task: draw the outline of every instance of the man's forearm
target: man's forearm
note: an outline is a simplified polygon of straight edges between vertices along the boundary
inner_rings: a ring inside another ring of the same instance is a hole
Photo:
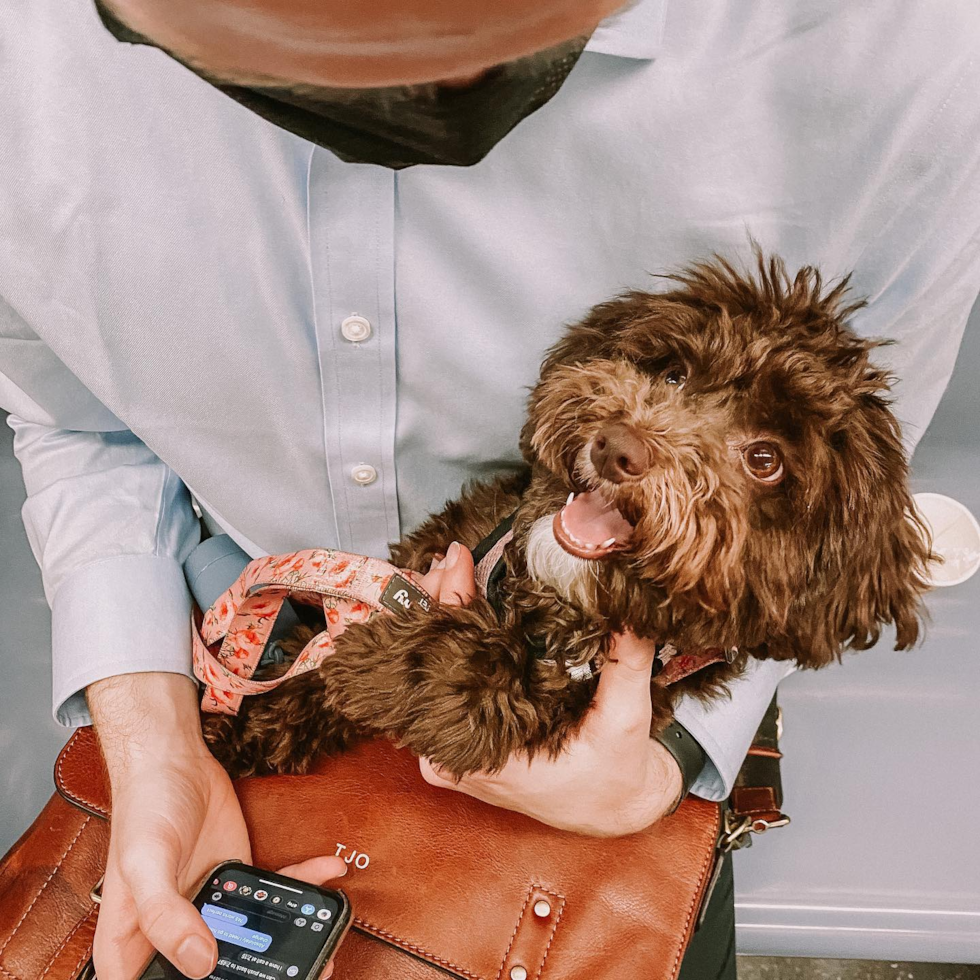
[[[114,676],[89,685],[86,693],[94,725],[97,731],[110,778],[114,784],[119,775],[164,752],[173,757],[193,755],[206,750],[202,739],[195,686],[186,676],[172,673],[147,672]]]

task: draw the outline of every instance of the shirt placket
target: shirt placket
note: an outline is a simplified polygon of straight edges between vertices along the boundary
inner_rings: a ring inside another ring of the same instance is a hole
[[[393,240],[394,208],[394,172],[378,166],[341,164],[327,151],[315,148],[310,159],[308,209],[312,281],[324,424],[324,450],[340,549],[382,557],[399,533],[394,457],[396,406],[395,320]]]

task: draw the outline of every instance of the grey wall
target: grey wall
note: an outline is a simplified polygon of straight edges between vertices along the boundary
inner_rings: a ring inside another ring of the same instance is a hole
[[[40,574],[29,547],[19,512],[25,493],[20,468],[12,453],[12,432],[6,424],[4,414],[0,412],[0,854],[5,851],[34,818],[52,791],[51,773],[55,757],[68,734],[52,720],[50,702],[50,614],[42,592]]]

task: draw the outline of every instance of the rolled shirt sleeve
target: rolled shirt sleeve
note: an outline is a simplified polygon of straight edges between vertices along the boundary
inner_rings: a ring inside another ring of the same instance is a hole
[[[62,725],[90,724],[84,690],[91,683],[117,674],[157,671],[191,674],[189,621],[191,600],[182,571],[182,561],[199,540],[200,530],[186,489],[178,477],[130,431],[73,431],[11,414],[7,420],[14,432],[14,451],[22,466],[27,495],[22,513],[28,539],[41,570],[46,597],[52,611],[53,713]]]

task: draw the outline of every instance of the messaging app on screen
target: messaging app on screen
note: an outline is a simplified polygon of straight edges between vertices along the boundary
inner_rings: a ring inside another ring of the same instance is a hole
[[[272,939],[271,935],[247,927],[248,916],[244,913],[228,908],[224,908],[210,904],[204,904],[201,913],[208,927],[216,939],[228,942],[248,950],[261,953],[269,949]]]

